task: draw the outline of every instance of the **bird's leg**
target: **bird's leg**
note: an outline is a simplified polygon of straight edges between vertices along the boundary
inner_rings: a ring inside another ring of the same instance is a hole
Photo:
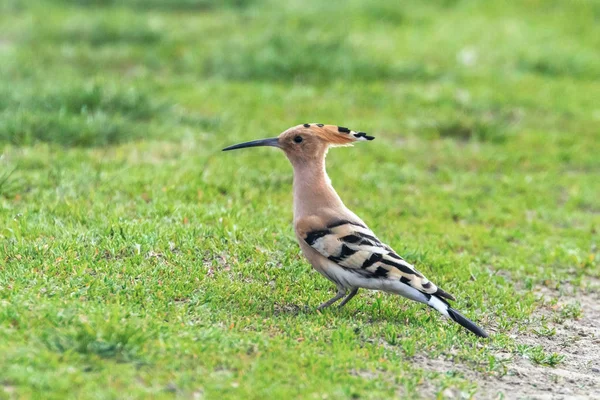
[[[338,309],[341,308],[351,300],[358,292],[359,288],[353,288],[345,299],[339,304]]]
[[[319,311],[330,306],[334,303],[338,301],[345,296],[346,292],[347,291],[343,288],[338,288],[338,292],[337,293],[334,297],[318,306],[317,309]]]

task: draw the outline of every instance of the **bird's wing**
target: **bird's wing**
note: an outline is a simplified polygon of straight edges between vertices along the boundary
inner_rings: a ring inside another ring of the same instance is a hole
[[[308,231],[304,238],[305,242],[320,254],[344,268],[351,269],[370,277],[388,279],[395,279],[407,284],[423,293],[433,295],[454,301],[453,296],[439,288],[413,266],[398,255],[388,246],[380,241],[369,228],[359,223],[343,220],[331,223],[325,229]]]

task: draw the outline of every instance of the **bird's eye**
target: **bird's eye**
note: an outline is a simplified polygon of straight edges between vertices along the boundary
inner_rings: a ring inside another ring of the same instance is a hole
[[[303,140],[304,139],[300,136],[295,136],[297,137],[293,137],[295,138],[293,139],[295,143],[301,143]]]

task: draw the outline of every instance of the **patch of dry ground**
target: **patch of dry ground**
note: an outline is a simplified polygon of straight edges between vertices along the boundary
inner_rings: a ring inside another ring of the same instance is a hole
[[[538,290],[547,305],[553,298],[558,301],[557,306],[539,308],[534,315],[532,324],[525,332],[512,334],[517,343],[526,346],[541,346],[546,354],[556,353],[565,358],[555,367],[537,365],[526,357],[507,351],[499,351],[496,357],[506,360],[506,374],[500,377],[484,376],[451,361],[443,359],[428,359],[424,357],[416,362],[427,369],[442,372],[455,371],[476,382],[479,388],[474,399],[517,399],[538,400],[581,399],[600,399],[600,291],[596,282],[595,289],[570,295],[565,295],[545,287]],[[562,307],[580,303],[583,314],[580,318],[561,320],[559,311]],[[443,392],[443,398],[460,398],[465,395],[449,389]],[[426,387],[422,393],[425,398],[435,396]]]

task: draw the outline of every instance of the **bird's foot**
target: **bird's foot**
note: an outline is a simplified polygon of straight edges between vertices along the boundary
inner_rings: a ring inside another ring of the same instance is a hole
[[[346,298],[344,298],[342,302],[338,305],[338,309],[340,309],[346,305],[358,292],[359,289],[358,288],[354,288],[350,290],[350,292]]]
[[[326,308],[330,306],[344,297],[346,293],[346,290],[340,289],[338,289],[336,296],[335,296],[329,300],[321,304],[317,307],[317,311],[321,311]]]
[[[352,299],[358,292],[358,288],[352,288],[346,297],[347,289],[338,289],[336,296],[329,300],[321,304],[317,307],[317,311],[321,311],[326,308],[330,306],[341,299],[344,298],[337,308],[340,309]]]

